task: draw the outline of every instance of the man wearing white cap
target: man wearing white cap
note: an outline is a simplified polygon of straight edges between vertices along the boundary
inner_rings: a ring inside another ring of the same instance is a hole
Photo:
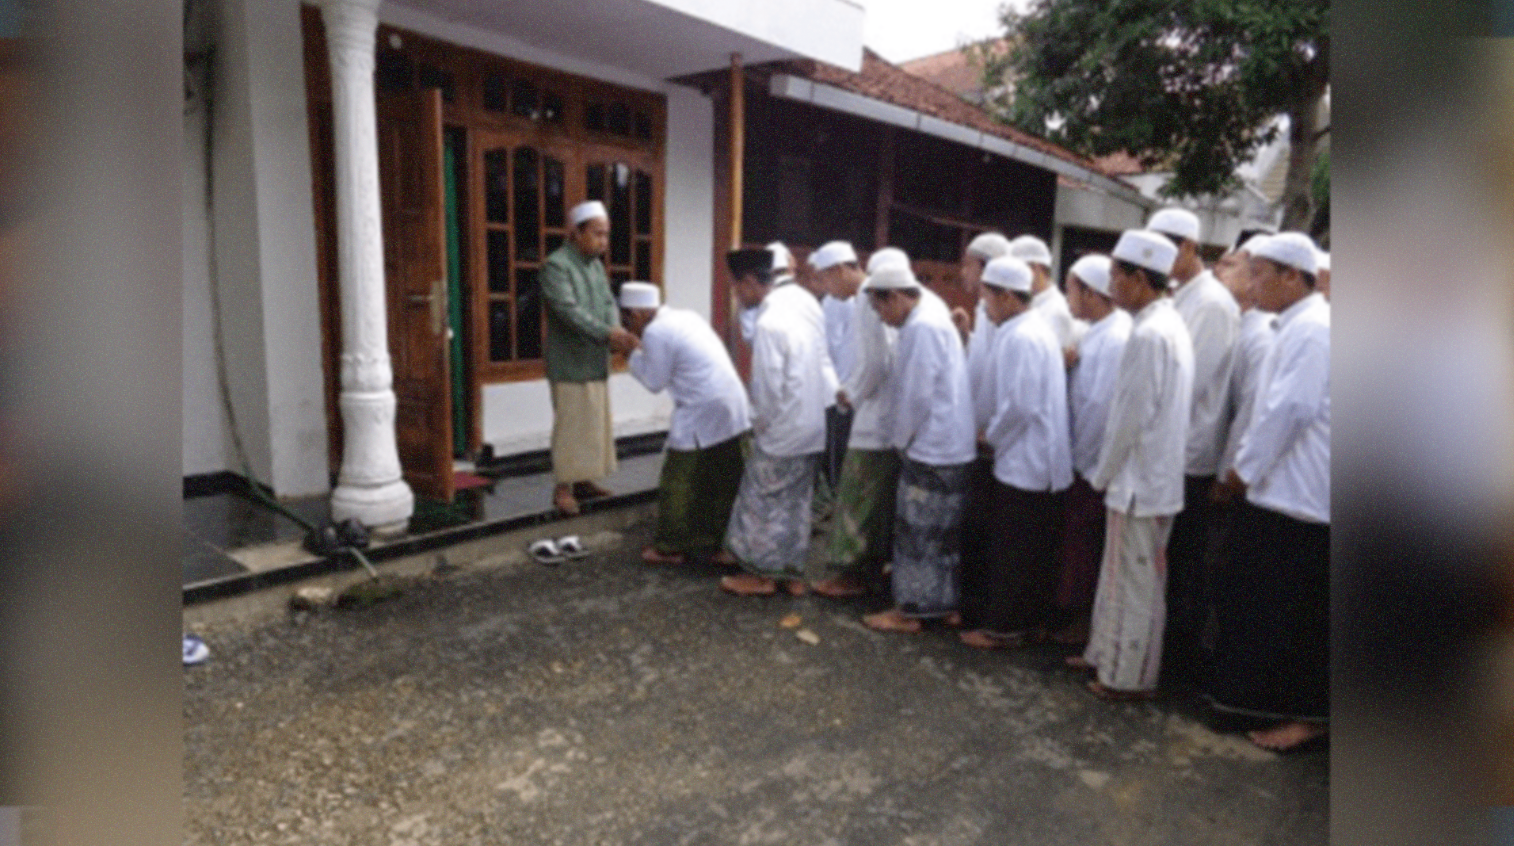
[[[1043,314],[1057,339],[1060,349],[1066,350],[1074,347],[1078,336],[1086,329],[1086,325],[1079,326],[1072,315],[1065,296],[1052,280],[1051,271],[1052,259],[1048,246],[1040,239],[1029,234],[1018,237],[1010,242],[1010,255],[1020,259],[1029,265],[1034,275],[1032,293],[1032,305]]]
[[[741,566],[746,572],[721,579],[721,589],[740,595],[772,595],[783,581],[793,593],[804,591],[803,572],[811,530],[811,507],[819,459],[825,445],[825,408],[835,401],[838,384],[826,350],[822,315],[818,301],[789,276],[775,285],[771,250],[733,250],[727,257],[741,306],[755,312],[749,392],[753,439],[727,529],[724,553],[716,560]]]
[[[1167,277],[1178,250],[1164,235],[1144,230],[1128,230],[1122,234],[1112,253],[1110,289],[1116,304],[1134,314],[1134,323],[1123,354],[1108,415],[1099,461],[1088,481],[1094,489],[1104,491],[1107,511],[1106,538],[1095,598],[1089,642],[1081,658],[1071,657],[1068,664],[1093,668],[1098,676],[1088,686],[1099,697],[1119,699],[1147,699],[1155,697],[1165,622],[1166,546],[1174,515],[1183,507],[1183,467],[1193,379],[1193,353],[1187,330],[1167,294]]]
[[[1181,208],[1165,208],[1153,214],[1146,228],[1168,235],[1179,249],[1171,274],[1174,304],[1187,327],[1193,347],[1194,374],[1192,404],[1184,466],[1184,507],[1174,522],[1168,548],[1167,623],[1164,660],[1169,681],[1181,683],[1192,681],[1199,664],[1199,633],[1204,614],[1204,558],[1211,526],[1209,494],[1215,482],[1229,424],[1231,371],[1235,344],[1240,330],[1240,309],[1228,289],[1204,267],[1199,253],[1200,223],[1196,214]]]
[[[595,483],[614,472],[616,460],[608,387],[609,353],[628,353],[638,345],[636,337],[622,328],[601,259],[608,246],[609,226],[607,211],[599,200],[577,204],[569,213],[572,226],[566,243],[547,257],[540,274],[540,284],[547,307],[544,356],[554,413],[551,453],[555,481],[554,506],[569,515],[579,513],[578,497],[603,496],[610,493]]]
[[[897,330],[885,324],[867,298],[865,283],[862,296],[854,296],[849,304],[853,308],[852,365],[838,395],[838,405],[851,408],[851,430],[836,489],[835,508],[829,528],[825,555],[814,574],[813,590],[822,595],[836,598],[859,595],[880,579],[892,551],[893,523],[899,472],[899,456],[890,443],[893,397],[892,369]],[[896,248],[883,248],[870,255],[866,271],[871,275],[887,264],[908,269],[908,255]]]
[[[620,288],[619,299],[626,327],[642,341],[627,361],[632,375],[651,392],[668,391],[674,402],[659,485],[658,520],[652,543],[643,550],[642,559],[653,564],[682,564],[688,554],[717,550],[721,546],[743,468],[742,436],[750,427],[746,392],[723,344],[704,318],[692,311],[661,305],[657,287],[643,282],[625,282]]]
[[[839,381],[845,383],[855,365],[855,296],[865,276],[852,245],[844,241],[830,241],[811,253],[808,262],[819,287],[823,292],[821,299],[828,353]],[[853,418],[848,410],[834,405],[827,409],[827,440],[822,469],[824,476],[823,493],[827,516],[832,510]]]
[[[1033,270],[1022,260],[1007,255],[989,262],[982,275],[983,297],[988,317],[995,322],[994,348],[984,382],[989,391],[986,414],[978,414],[982,440],[994,451],[992,474],[985,489],[976,489],[972,508],[984,529],[964,538],[962,588],[963,644],[983,648],[1019,645],[1039,638],[1049,623],[1057,572],[1055,551],[1062,524],[1062,493],[1072,481],[1064,353],[1043,312],[1032,305]]]
[[[865,616],[864,623],[873,629],[918,633],[922,619],[956,618],[962,517],[969,465],[975,454],[973,409],[961,340],[945,302],[920,284],[907,264],[885,264],[870,276],[866,285],[871,303],[884,323],[900,329],[892,374],[894,401],[889,444],[903,453],[895,512],[892,581],[894,608]]]
[[[1254,411],[1225,484],[1245,493],[1230,538],[1230,548],[1213,578],[1217,626],[1213,659],[1204,694],[1217,709],[1281,720],[1274,728],[1249,734],[1258,745],[1275,750],[1287,750],[1325,733],[1329,708],[1330,398],[1330,305],[1316,288],[1314,244],[1302,233],[1285,232],[1254,244],[1250,266],[1253,293],[1260,307],[1278,313],[1278,334],[1264,364]]]
[[[1103,255],[1087,255],[1076,260],[1067,276],[1068,301],[1075,316],[1090,326],[1078,343],[1076,361],[1069,374],[1069,410],[1072,460],[1075,478],[1067,493],[1060,558],[1061,570],[1055,604],[1069,624],[1055,639],[1066,643],[1083,644],[1086,637],[1104,543],[1106,512],[1102,497],[1088,482],[1098,462],[1121,360],[1132,326],[1131,314],[1116,306],[1110,296],[1110,259]]]
[[[951,313],[954,323],[967,343],[967,363],[970,387],[975,397],[980,391],[980,384],[985,363],[991,351],[994,325],[987,316],[980,295],[980,282],[983,270],[989,261],[1010,254],[1010,241],[998,232],[984,232],[974,237],[969,243],[960,262],[961,285],[976,304],[973,316],[961,308],[953,309]]]
[[[1250,260],[1257,246],[1265,239],[1266,235],[1253,235],[1231,254],[1236,258],[1232,266],[1217,274],[1231,291],[1242,309],[1241,328],[1233,359],[1230,397],[1231,419],[1211,500],[1220,505],[1228,505],[1235,494],[1222,483],[1231,469],[1242,437],[1251,418],[1262,365],[1275,337],[1274,322],[1277,315],[1258,307],[1250,289]]]

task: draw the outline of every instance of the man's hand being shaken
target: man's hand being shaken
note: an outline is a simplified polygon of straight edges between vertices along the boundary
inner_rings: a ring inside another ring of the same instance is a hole
[[[608,343],[612,352],[624,354],[629,354],[640,346],[640,340],[633,334],[620,326],[611,329],[608,338]]]

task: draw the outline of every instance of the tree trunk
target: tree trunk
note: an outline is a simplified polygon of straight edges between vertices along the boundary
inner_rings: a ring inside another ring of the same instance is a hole
[[[1289,114],[1290,126],[1289,132],[1290,146],[1288,166],[1282,198],[1283,214],[1281,229],[1285,231],[1305,231],[1314,217],[1314,204],[1311,189],[1311,179],[1316,153],[1316,137],[1319,107],[1323,93],[1322,89],[1310,97],[1296,104]]]

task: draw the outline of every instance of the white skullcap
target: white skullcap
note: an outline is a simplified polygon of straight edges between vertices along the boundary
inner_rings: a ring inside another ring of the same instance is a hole
[[[1166,276],[1170,273],[1177,256],[1177,249],[1170,239],[1161,234],[1147,230],[1126,230],[1120,237],[1111,255],[1113,259],[1124,261]]]
[[[1240,247],[1238,251],[1254,256],[1256,247],[1271,235],[1264,233],[1254,235],[1250,238]]]
[[[772,269],[785,271],[789,269],[789,266],[792,260],[792,256],[786,245],[779,241],[775,241],[768,244],[765,248],[773,253],[773,260]]]
[[[1049,269],[1052,263],[1051,254],[1045,242],[1035,236],[1023,235],[1011,241],[1009,254],[1027,263],[1038,263]]]
[[[967,247],[967,253],[985,262],[1001,256],[1008,255],[1010,251],[1010,241],[1001,234],[996,232],[985,232],[974,237]]]
[[[1325,272],[1330,271],[1330,252],[1316,249],[1316,273],[1324,271]]]
[[[619,293],[619,306],[628,309],[657,309],[660,305],[660,291],[656,286],[645,282],[628,281],[622,284]]]
[[[886,262],[866,279],[866,287],[871,290],[878,290],[917,289],[921,286],[907,263]]]
[[[1111,259],[1106,256],[1094,254],[1081,257],[1071,267],[1070,274],[1077,277],[1084,285],[1105,297],[1109,297],[1110,271]]]
[[[1033,274],[1027,262],[1014,256],[1003,256],[989,261],[983,270],[981,284],[1000,289],[1028,293],[1032,288]]]
[[[885,247],[873,252],[868,259],[866,269],[869,274],[873,273],[882,267],[889,264],[897,264],[909,267],[910,263],[907,254],[901,249],[894,247]]]
[[[581,225],[586,221],[597,218],[609,220],[606,208],[602,202],[597,200],[592,200],[575,205],[570,212],[570,220],[575,227]]]
[[[1291,267],[1312,275],[1317,272],[1316,251],[1314,243],[1308,236],[1298,232],[1284,232],[1266,238],[1262,243],[1256,246],[1252,255],[1256,257],[1265,258],[1286,266]]]
[[[1147,225],[1146,229],[1185,239],[1198,243],[1200,234],[1200,223],[1197,215],[1185,209],[1173,207],[1160,210],[1153,214]]]
[[[812,265],[818,270],[824,270],[841,263],[849,262],[856,263],[858,258],[851,244],[844,241],[832,241],[823,245],[811,254],[810,260]]]

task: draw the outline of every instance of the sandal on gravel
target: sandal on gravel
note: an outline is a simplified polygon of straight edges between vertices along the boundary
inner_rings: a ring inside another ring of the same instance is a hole
[[[589,551],[584,545],[578,535],[569,535],[558,539],[555,543],[560,554],[567,558],[574,559],[582,558],[588,555]]]
[[[540,539],[529,545],[528,551],[532,558],[544,565],[555,565],[563,562],[565,558],[558,546],[557,542],[551,539]]]
[[[202,639],[192,634],[183,634],[183,666],[189,666],[202,663],[209,658],[209,649]]]

